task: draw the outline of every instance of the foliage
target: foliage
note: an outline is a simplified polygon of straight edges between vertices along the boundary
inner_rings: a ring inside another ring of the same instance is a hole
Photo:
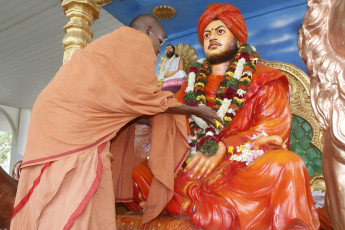
[[[1,164],[5,163],[8,158],[9,155],[11,150],[12,140],[12,133],[0,131],[0,164]]]

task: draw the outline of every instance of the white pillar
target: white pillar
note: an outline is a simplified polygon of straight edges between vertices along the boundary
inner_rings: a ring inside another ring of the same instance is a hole
[[[10,172],[12,171],[13,167],[18,161],[22,160],[24,153],[26,145],[27,138],[27,134],[31,115],[31,111],[26,109],[21,109],[20,112],[19,125],[17,135],[17,142],[12,144],[11,158],[10,165]]]

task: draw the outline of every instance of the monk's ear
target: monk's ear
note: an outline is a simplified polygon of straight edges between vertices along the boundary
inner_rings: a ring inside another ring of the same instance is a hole
[[[239,48],[242,44],[238,39],[237,42],[237,48]]]
[[[152,27],[151,26],[147,26],[145,29],[145,34],[149,35],[150,33],[151,31],[152,33]]]

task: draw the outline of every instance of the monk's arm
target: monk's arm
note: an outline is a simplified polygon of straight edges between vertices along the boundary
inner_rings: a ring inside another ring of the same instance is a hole
[[[218,120],[221,124],[225,124],[224,123],[220,117],[219,117],[215,111],[208,107],[204,106],[189,106],[184,104],[176,107],[170,107],[165,111],[168,113],[176,114],[193,115],[203,119],[205,122],[214,127],[217,127],[216,124],[215,120]]]

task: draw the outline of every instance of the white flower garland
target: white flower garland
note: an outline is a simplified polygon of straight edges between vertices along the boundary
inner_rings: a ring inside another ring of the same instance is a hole
[[[222,104],[217,112],[217,115],[221,118],[223,119],[225,115],[229,108],[232,101],[233,100],[230,100],[226,98],[225,98],[222,103]]]
[[[222,103],[222,104],[217,112],[217,114],[222,120],[229,109],[232,100],[225,98]],[[245,58],[241,58],[238,62],[234,74],[234,79],[235,77],[238,81],[244,73],[243,72],[244,66],[246,62]],[[186,89],[185,92],[190,92],[194,90],[194,85],[196,76],[194,72],[190,72],[188,76],[188,84]],[[191,117],[200,128],[205,129],[208,127],[207,123],[202,119],[193,115]],[[238,92],[241,93],[238,95],[243,95],[247,92],[239,88]],[[232,110],[231,113],[235,114],[235,110]]]
[[[239,60],[234,73],[234,78],[238,80],[240,79],[243,74],[243,71],[244,65],[246,62],[244,58],[242,58]]]
[[[203,64],[201,63],[205,63],[203,62],[207,59],[206,58],[202,58],[197,61],[197,62]]]
[[[188,85],[185,91],[187,94],[187,92],[191,92],[194,91],[194,87],[196,74],[194,72],[190,72],[188,76],[188,82],[187,86]]]
[[[194,122],[195,120],[195,122],[200,128],[206,130],[204,129],[208,128],[208,124],[202,119],[194,115],[191,115],[190,117]]]
[[[255,147],[253,142],[248,142],[242,145],[236,146],[236,151],[242,154],[237,155],[237,154],[232,155],[230,158],[230,160],[240,161],[241,162],[245,162],[247,166],[248,165],[260,157],[264,154],[264,151],[260,149],[254,149]],[[269,136],[264,132],[260,133],[262,134],[255,134],[250,138],[252,141],[262,136]]]
[[[256,61],[254,59],[259,55],[250,48],[247,43],[242,46],[242,44],[237,54],[223,77],[223,82],[218,87],[217,96],[215,99],[214,106],[218,116],[223,120],[226,126],[230,123],[236,114],[238,109],[243,107],[244,96],[249,86],[252,74],[255,70]],[[216,121],[217,125],[217,129],[210,126],[202,119],[193,115],[189,116],[190,127],[194,135],[198,137],[196,140],[189,138],[190,150],[190,155],[194,155],[196,151],[201,151],[205,156],[209,157],[215,154],[218,147],[219,140],[215,137],[217,135],[222,131],[218,129],[220,123]],[[186,100],[186,104],[202,106],[207,106],[204,104],[207,99],[205,93],[205,81],[210,73],[211,65],[203,60],[198,61],[201,65],[193,66],[188,76],[188,80],[184,98]],[[248,64],[249,70],[244,70],[244,66]],[[188,163],[192,157],[188,156],[186,162]],[[249,60],[247,58],[241,58],[246,55],[249,55]],[[197,86],[198,92],[194,92]],[[234,70],[233,65],[237,65]]]
[[[238,89],[236,93],[241,96],[243,96],[246,92],[246,91],[242,89]]]

